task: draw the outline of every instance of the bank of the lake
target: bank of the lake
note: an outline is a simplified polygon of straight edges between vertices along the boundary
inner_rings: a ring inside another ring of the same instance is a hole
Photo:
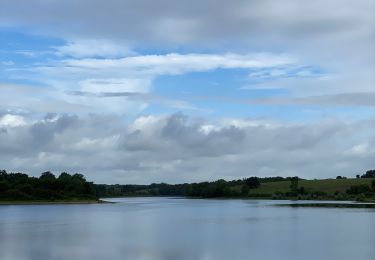
[[[298,208],[304,208],[308,207],[315,208],[356,208],[371,209],[375,209],[375,203],[364,203],[352,202],[346,201],[338,203],[336,202],[321,202],[317,203],[313,202],[307,202],[303,201],[303,202],[290,203],[284,204],[280,204],[277,206],[282,206]]]
[[[0,204],[70,204],[97,203],[99,198],[114,197],[141,197],[146,196],[161,197],[166,196],[170,197],[174,196],[190,198],[264,199],[285,200],[326,200],[371,202],[375,200],[375,171],[368,171],[361,176],[357,175],[355,179],[338,176],[334,179],[310,180],[302,179],[296,176],[292,177],[252,177],[228,181],[223,179],[207,182],[175,184],[159,183],[153,183],[148,185],[118,184],[111,185],[103,184],[95,184],[86,180],[83,175],[77,173],[72,175],[64,172],[57,176],[50,172],[43,172],[39,178],[20,173],[9,173],[4,170],[0,172]]]
[[[95,186],[100,197],[117,197],[162,196],[185,196],[191,198],[230,198],[253,199],[299,200],[321,200],[354,201],[371,202],[375,200],[375,179],[372,177],[307,180],[296,177],[290,178],[275,177],[265,178],[250,177],[250,178],[229,181],[221,180],[210,182],[192,183],[176,184],[156,183],[148,185],[110,185],[100,184]]]
[[[3,200],[5,201],[0,201],[0,206],[3,205],[51,205],[78,204],[93,204],[108,203],[112,203],[104,200],[57,200],[53,201],[49,200],[24,200],[26,201],[20,200]]]

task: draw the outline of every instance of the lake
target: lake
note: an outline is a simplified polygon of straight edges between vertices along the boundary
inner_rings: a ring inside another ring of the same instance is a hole
[[[375,209],[311,208],[302,208],[280,207],[274,204],[291,203],[282,201],[240,200],[214,200],[171,198],[124,198],[111,200],[119,203],[112,204],[70,205],[32,205],[0,206],[0,260],[65,260],[138,259],[173,260],[184,259],[201,260],[270,259],[311,259],[366,260],[375,258]]]

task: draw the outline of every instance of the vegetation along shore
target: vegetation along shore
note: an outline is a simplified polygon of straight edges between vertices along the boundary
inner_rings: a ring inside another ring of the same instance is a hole
[[[371,170],[361,175],[356,175],[353,179],[340,176],[330,179],[308,180],[297,177],[268,177],[264,178],[252,177],[229,181],[223,180],[208,182],[176,184],[158,183],[147,185],[134,185],[130,184],[120,185],[95,184],[87,181],[82,174],[70,174],[63,172],[57,177],[50,172],[43,172],[40,177],[32,177],[22,173],[8,173],[3,169],[0,173],[0,204],[4,205],[15,204],[44,204],[55,203],[61,204],[84,203],[100,203],[99,198],[142,196],[181,196],[193,198],[230,198],[304,200],[325,200],[375,202],[375,170]],[[302,208],[303,204],[298,204],[297,206]]]

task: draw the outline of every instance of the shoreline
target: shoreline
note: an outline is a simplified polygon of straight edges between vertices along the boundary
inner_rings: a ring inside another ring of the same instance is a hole
[[[273,206],[285,207],[302,208],[352,208],[375,209],[375,203],[371,203],[348,201],[339,201],[335,202],[331,200],[324,201],[320,202],[311,202],[311,203],[307,201],[299,203],[293,203],[293,201],[296,202],[296,200],[286,200],[292,203],[280,204],[273,204]],[[118,202],[104,200],[109,198],[103,198],[96,200],[58,200],[54,201],[46,200],[15,201],[10,200],[6,201],[0,201],[0,206],[32,205],[76,205],[99,204],[114,204]],[[174,198],[195,199],[206,199],[210,200],[214,199],[225,200],[264,200],[264,198],[207,198],[187,197],[168,197],[170,198]],[[149,197],[156,198],[159,196],[130,196],[128,197],[113,197],[116,198],[136,198]],[[169,196],[161,196],[163,197],[167,197]],[[273,200],[276,202],[277,200]]]
[[[283,204],[272,204],[272,206],[288,207],[292,207],[299,208],[297,207],[326,208],[354,208],[375,209],[375,202],[358,202],[350,200],[345,201],[339,200],[336,201],[327,199],[328,200],[319,200],[319,202],[307,202],[310,200],[305,200],[305,202],[299,203],[294,203],[292,202],[302,201],[300,200],[287,199],[283,200],[279,199],[259,198],[238,198],[240,197],[230,198],[221,197],[213,198],[187,197],[185,197],[175,196],[177,197],[169,196],[125,196],[121,197],[112,197],[115,198],[163,198],[178,199],[182,199],[201,200],[199,199],[208,200],[256,200],[263,201],[261,200],[278,201],[287,201],[291,203]],[[110,203],[117,203],[115,202],[107,202]]]
[[[368,209],[375,209],[375,203],[358,203],[354,202],[348,203],[335,203],[337,202],[327,203],[324,202],[320,203],[299,203],[279,204],[275,204],[275,206],[287,207],[300,208],[350,208],[356,208],[361,209],[359,208]]]
[[[106,200],[58,200],[54,201],[44,200],[40,200],[20,201],[14,201],[10,200],[6,201],[1,201],[0,199],[0,206],[24,205],[69,205],[90,204],[105,204],[109,203],[110,204],[115,202],[104,201]]]

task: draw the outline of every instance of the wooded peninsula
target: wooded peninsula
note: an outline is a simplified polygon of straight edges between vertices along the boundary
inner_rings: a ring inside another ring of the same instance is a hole
[[[14,202],[25,202],[46,203],[50,202],[59,203],[93,203],[99,201],[95,185],[91,182],[86,181],[85,177],[81,174],[75,174],[71,175],[65,172],[62,173],[57,177],[49,171],[42,173],[40,177],[31,177],[23,173],[7,173],[4,169],[0,173],[0,201],[3,204],[11,204]]]

